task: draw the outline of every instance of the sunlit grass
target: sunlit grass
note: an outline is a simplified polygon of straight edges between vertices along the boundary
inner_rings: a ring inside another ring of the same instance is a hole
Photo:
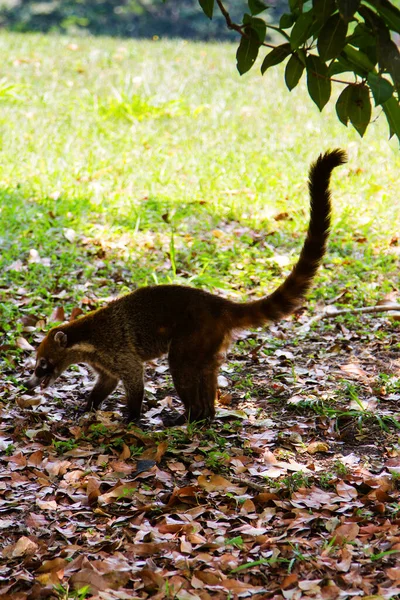
[[[310,299],[330,300],[344,287],[350,291],[345,301],[370,303],[397,285],[397,249],[395,237],[400,221],[400,204],[397,198],[400,161],[396,140],[388,142],[384,118],[371,125],[364,140],[337,122],[332,102],[321,115],[308,97],[303,85],[289,95],[279,70],[261,78],[257,69],[240,79],[235,69],[235,47],[230,45],[69,38],[3,34],[0,40],[3,73],[0,83],[0,217],[2,308],[7,330],[22,312],[33,310],[47,316],[60,292],[68,308],[85,298],[103,298],[143,284],[175,280],[212,289],[223,289],[233,297],[245,298],[273,288],[298,254],[308,216],[306,181],[309,163],[322,151],[338,146],[347,149],[350,163],[335,172],[333,179],[334,223],[329,252]],[[21,306],[13,302],[13,293],[22,286],[28,299]],[[286,210],[290,217],[279,221],[273,217]],[[33,248],[40,256],[36,263],[29,254]]]

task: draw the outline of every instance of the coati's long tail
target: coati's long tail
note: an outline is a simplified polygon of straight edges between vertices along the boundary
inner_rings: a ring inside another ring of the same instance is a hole
[[[310,220],[307,235],[298,262],[284,282],[272,293],[257,301],[236,305],[239,313],[236,317],[241,323],[241,327],[252,327],[261,325],[268,321],[276,321],[291,313],[295,310],[310,287],[325,252],[330,227],[331,205],[329,186],[331,173],[334,168],[345,163],[347,159],[346,154],[343,150],[336,149],[319,156],[317,160],[310,167],[308,184],[310,197]]]

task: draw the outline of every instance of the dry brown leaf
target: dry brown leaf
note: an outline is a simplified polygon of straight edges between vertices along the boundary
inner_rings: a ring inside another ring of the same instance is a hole
[[[387,575],[391,580],[400,582],[400,567],[391,567],[393,568],[389,568],[385,571]]]
[[[358,497],[358,493],[356,489],[352,486],[347,484],[342,480],[341,480],[337,483],[336,488],[338,495],[344,498],[349,501],[350,501],[357,498]]]
[[[240,512],[242,514],[256,513],[256,508],[254,502],[250,499],[246,499],[244,503],[242,504]]]
[[[30,455],[27,460],[27,464],[31,466],[35,466],[37,467],[42,463],[43,455],[44,454],[43,450],[38,450],[30,454]]]
[[[85,568],[72,575],[69,581],[70,584],[74,590],[78,590],[88,585],[90,591],[93,595],[110,587],[107,579],[96,571],[89,568]]]
[[[312,592],[313,595],[317,595],[320,594],[320,589],[321,579],[317,579],[315,580],[304,580],[300,581],[298,585],[299,589],[304,590],[302,591]]]
[[[357,523],[344,523],[335,529],[333,534],[335,538],[335,543],[340,544],[352,541],[357,538],[360,529]]]
[[[223,406],[229,406],[232,404],[232,400],[233,396],[231,394],[227,393],[219,395],[218,399],[218,403]]]
[[[44,561],[39,567],[36,572],[39,573],[47,573],[53,571],[59,571],[65,567],[68,563],[69,562],[65,559],[61,558],[54,558],[56,559],[48,560]]]
[[[61,322],[65,321],[65,312],[63,307],[56,307],[53,311],[50,318],[50,322]]]
[[[29,408],[34,406],[38,406],[42,403],[42,399],[39,397],[34,397],[26,395],[20,395],[16,400],[16,404],[21,408]]]
[[[131,452],[128,446],[124,443],[122,447],[122,450],[119,456],[119,460],[124,461],[130,458],[131,454]]]
[[[3,550],[3,556],[11,558],[15,558],[34,555],[37,551],[39,547],[36,543],[26,536],[22,536],[16,543],[9,546],[6,546]]]
[[[79,307],[74,307],[71,312],[71,313],[69,321],[72,321],[78,318],[79,316],[83,314],[83,310]]]
[[[57,510],[57,503],[55,500],[47,501],[37,498],[36,501],[36,505],[42,510],[48,510],[52,511],[53,510]]]
[[[100,495],[100,486],[101,482],[97,479],[94,477],[89,477],[87,481],[86,491],[88,500],[89,506],[92,506],[96,504],[98,499]]]
[[[136,490],[138,486],[137,482],[132,481],[124,483],[118,482],[118,484],[108,492],[98,496],[97,500],[100,505],[108,504],[117,498],[131,497]]]
[[[325,442],[319,441],[315,441],[310,443],[307,447],[307,452],[312,455],[317,453],[320,452],[328,452],[329,450],[329,445]]]
[[[238,495],[242,495],[246,491],[247,487],[239,487],[223,477],[219,475],[213,475],[208,479],[202,475],[198,477],[198,482],[200,486],[205,489],[209,492],[221,491],[234,493]]]
[[[64,570],[58,571],[53,571],[40,574],[35,577],[36,581],[41,583],[44,586],[53,586],[58,585],[64,576]]]
[[[367,377],[368,377],[368,373],[365,371],[355,363],[348,363],[344,365],[340,365],[340,369],[348,374],[353,376],[356,378],[363,379]]]
[[[287,212],[281,212],[274,216],[274,220],[278,221],[285,220],[289,218],[289,213]]]
[[[292,573],[286,576],[285,576],[281,585],[281,586],[283,590],[291,588],[297,583],[298,579],[298,575],[294,573]]]
[[[141,455],[141,459],[146,459],[153,460],[158,463],[164,455],[168,448],[168,441],[164,441],[154,446],[150,447],[145,450]]]
[[[18,337],[16,340],[16,343],[17,347],[23,350],[30,351],[35,351],[35,349],[26,339],[22,337]]]
[[[255,593],[262,591],[263,588],[260,586],[254,586],[248,583],[239,580],[229,579],[225,579],[221,584],[224,588],[228,590],[234,594],[239,594],[246,591]]]

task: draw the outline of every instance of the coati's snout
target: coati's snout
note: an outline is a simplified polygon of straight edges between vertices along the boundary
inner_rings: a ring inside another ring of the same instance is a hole
[[[44,339],[39,346],[37,354],[37,359],[34,373],[30,379],[26,380],[23,384],[27,389],[31,390],[39,386],[43,389],[47,388],[54,382],[64,369],[61,367],[64,356],[64,350],[67,342],[67,338],[66,334],[60,331],[52,331]],[[53,358],[48,358],[49,355]]]
[[[37,359],[37,361],[34,373],[30,379],[24,382],[24,386],[28,389],[33,389],[40,385],[42,389],[46,388],[57,378],[54,365],[43,357]]]

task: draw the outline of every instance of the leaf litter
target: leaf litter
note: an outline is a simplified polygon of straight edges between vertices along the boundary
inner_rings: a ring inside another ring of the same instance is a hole
[[[301,314],[266,332],[253,332],[233,347],[221,372],[222,389],[215,424],[207,427],[185,426],[164,430],[161,419],[162,411],[180,408],[164,360],[148,365],[146,407],[140,428],[123,422],[122,390],[118,389],[97,414],[78,415],[91,381],[90,373],[82,364],[62,376],[54,388],[33,396],[23,392],[16,382],[32,364],[32,345],[23,337],[16,341],[22,355],[15,378],[2,381],[0,440],[2,470],[0,478],[0,523],[1,537],[0,598],[22,599],[78,597],[99,598],[182,598],[271,598],[276,599],[369,597],[388,599],[400,595],[400,506],[399,495],[400,451],[396,421],[400,389],[397,354],[372,336],[339,326],[316,330],[293,341],[297,327],[304,319]],[[379,327],[391,335],[388,318],[378,318]],[[61,306],[53,311],[51,321],[66,317]],[[35,329],[35,318],[27,318],[25,324]]]
[[[358,316],[356,321],[319,322],[315,329],[302,334],[308,318],[301,310],[293,317],[269,328],[241,336],[231,350],[220,372],[216,422],[209,426],[162,427],[162,414],[180,408],[165,359],[147,365],[145,408],[140,428],[123,422],[123,390],[119,387],[98,413],[79,413],[92,382],[91,372],[81,364],[67,371],[52,389],[27,394],[18,384],[34,366],[34,349],[49,326],[37,313],[34,299],[24,287],[13,291],[13,301],[23,311],[21,335],[1,348],[7,359],[0,387],[0,458],[2,466],[0,477],[0,599],[73,598],[176,598],[181,600],[240,598],[280,599],[369,597],[387,599],[400,595],[400,505],[399,494],[400,456],[398,410],[400,383],[396,327],[388,316]],[[72,319],[100,303],[91,289],[83,286],[81,307],[74,306],[64,289],[53,290],[54,308],[48,319],[49,323]],[[27,262],[43,260],[34,251]],[[125,276],[116,271],[115,282]]]

